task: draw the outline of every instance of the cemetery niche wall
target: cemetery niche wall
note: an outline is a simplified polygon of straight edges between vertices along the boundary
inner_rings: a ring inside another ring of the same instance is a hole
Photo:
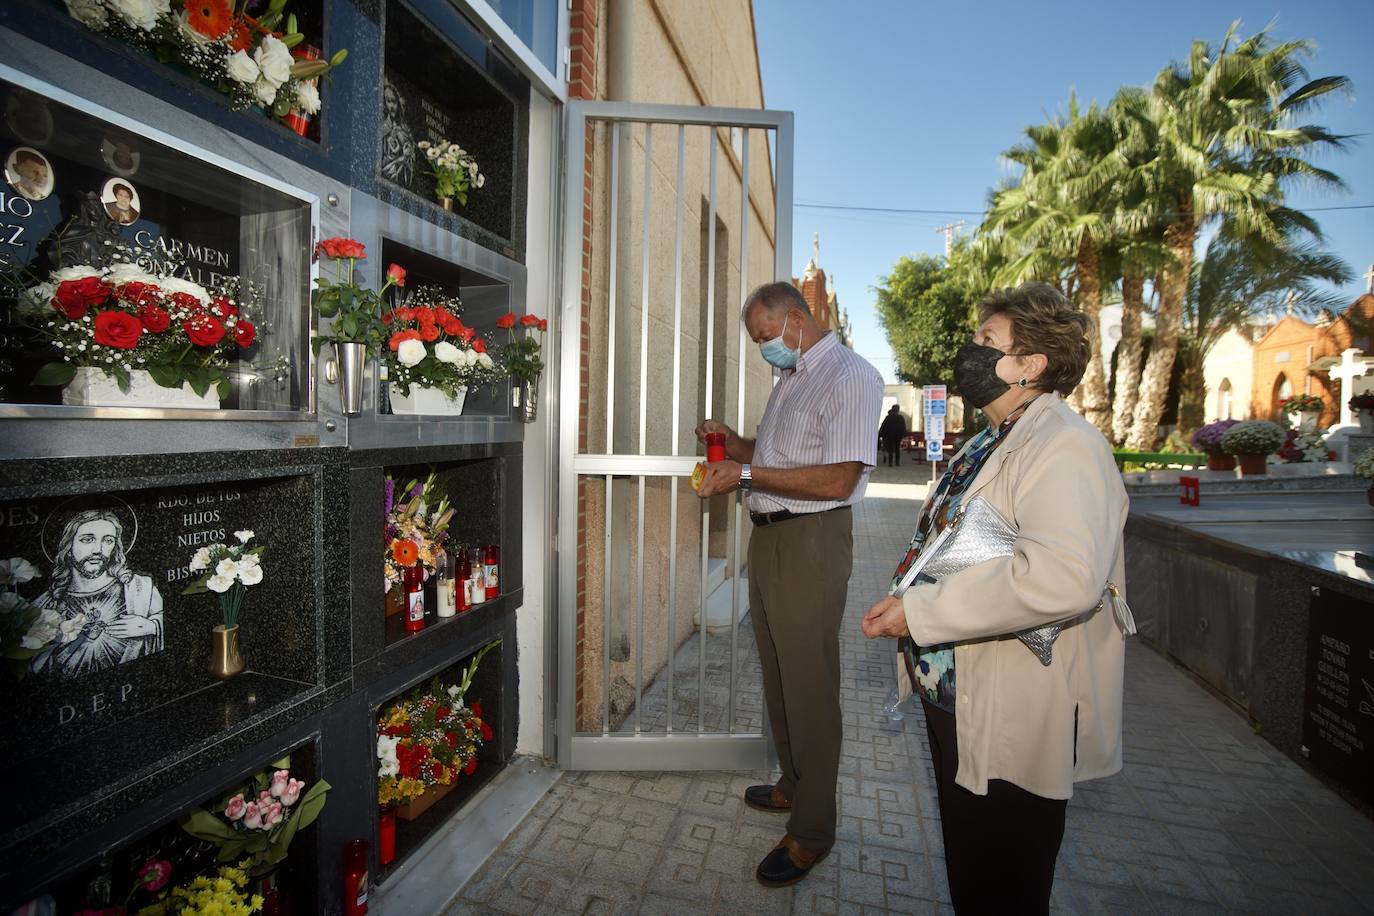
[[[301,412],[308,408],[310,369],[308,302],[312,203],[304,194],[234,170],[233,166],[92,114],[8,81],[0,80],[0,274],[0,415],[22,415],[14,406],[61,405],[81,407]]]

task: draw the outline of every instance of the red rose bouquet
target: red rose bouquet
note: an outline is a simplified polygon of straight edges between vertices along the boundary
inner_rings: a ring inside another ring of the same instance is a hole
[[[404,287],[406,271],[398,265],[392,264],[379,291],[366,290],[355,283],[356,262],[367,258],[364,244],[338,236],[320,241],[315,248],[315,258],[328,258],[334,261],[333,280],[321,275],[317,280],[318,287],[312,295],[312,303],[319,317],[334,319],[331,333],[318,335],[314,340],[316,353],[325,342],[340,343],[362,343],[374,350],[380,346],[384,329],[380,319],[382,298],[391,287]]]
[[[388,383],[403,395],[409,395],[412,386],[442,390],[448,398],[455,399],[460,389],[468,389],[499,378],[502,374],[486,350],[486,342],[461,320],[462,304],[458,297],[446,295],[435,287],[421,287],[407,298],[405,304],[384,313],[381,320],[389,334],[385,354],[388,370]]]
[[[123,392],[129,391],[133,373],[144,372],[159,386],[176,389],[186,384],[202,397],[214,385],[220,398],[228,397],[230,384],[224,372],[236,351],[254,346],[258,332],[244,313],[248,290],[235,278],[211,289],[182,278],[177,262],[155,259],[143,252],[120,249],[108,265],[79,265],[60,269],[22,294],[28,323],[57,350],[60,358],[41,367],[33,382],[42,385],[67,385],[81,368],[93,368],[113,378]]]
[[[460,684],[444,687],[436,677],[427,688],[418,689],[410,697],[395,701],[380,711],[377,725],[378,803],[383,808],[403,805],[419,797],[429,788],[450,785],[462,775],[471,775],[476,771],[478,747],[493,738],[493,730],[482,718],[480,702],[465,705],[464,698],[483,656],[499,644],[499,640],[483,647],[465,670]]]
[[[545,367],[541,357],[542,333],[547,330],[547,321],[531,314],[517,317],[514,313],[507,313],[497,320],[496,326],[507,331],[508,342],[499,348],[498,357],[508,375],[516,382],[535,382]],[[518,323],[520,329],[518,333],[515,329]]]

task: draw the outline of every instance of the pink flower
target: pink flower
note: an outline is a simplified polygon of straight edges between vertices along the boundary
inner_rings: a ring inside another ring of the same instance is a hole
[[[273,799],[269,790],[262,790],[259,795],[256,801],[259,809],[264,810],[272,803]]]
[[[243,824],[247,829],[254,830],[262,829],[263,825],[262,818],[262,813],[257,802],[251,802],[247,804],[243,819]]]
[[[278,802],[273,802],[266,810],[263,815],[263,829],[269,829],[275,826],[282,821],[284,810],[282,803]]]
[[[275,798],[280,798],[286,787],[290,778],[288,770],[282,769],[275,772],[272,778],[270,788],[270,795]]]
[[[169,861],[158,859],[149,859],[138,872],[138,880],[149,892],[155,892],[167,885],[172,872],[172,866]]]
[[[296,803],[306,783],[293,778],[288,781],[286,788],[280,797],[281,803],[286,806],[290,806]]]
[[[232,821],[237,821],[244,817],[246,806],[243,794],[239,793],[228,801],[223,815]]]

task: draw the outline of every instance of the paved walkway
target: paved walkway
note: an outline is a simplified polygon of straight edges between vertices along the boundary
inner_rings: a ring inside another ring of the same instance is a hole
[[[894,724],[881,711],[892,682],[889,644],[863,640],[857,621],[884,589],[894,560],[909,532],[930,465],[880,468],[856,517],[854,573],[842,636],[845,742],[841,767],[839,840],[830,857],[792,889],[766,890],[752,876],[757,863],[782,835],[782,818],[748,809],[740,799],[744,786],[773,778],[759,772],[567,773],[465,887],[449,914],[854,914],[950,912],[933,779],[919,711]],[[1052,908],[1061,913],[1374,912],[1374,824],[1253,733],[1241,718],[1152,651],[1132,641],[1127,654],[1125,770],[1113,778],[1079,786],[1068,810],[1066,837],[1059,860]]]

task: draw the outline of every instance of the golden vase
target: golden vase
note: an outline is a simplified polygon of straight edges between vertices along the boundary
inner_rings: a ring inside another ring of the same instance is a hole
[[[441,207],[446,211],[453,211],[453,198],[446,196],[439,196],[438,201]]]
[[[213,630],[212,652],[209,667],[210,672],[215,676],[222,679],[229,679],[241,672],[245,666],[239,645],[239,627],[235,625],[231,627],[216,625]]]

